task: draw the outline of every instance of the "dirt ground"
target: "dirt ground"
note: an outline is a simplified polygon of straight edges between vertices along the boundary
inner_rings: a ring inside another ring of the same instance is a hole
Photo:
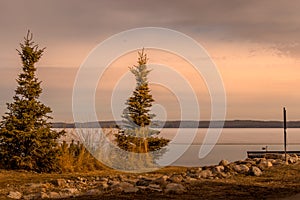
[[[271,168],[264,172],[262,176],[258,177],[242,175],[237,175],[226,179],[210,180],[200,180],[182,183],[187,188],[187,192],[179,195],[173,194],[167,194],[160,192],[138,192],[134,194],[111,193],[107,192],[97,196],[80,197],[72,198],[70,199],[145,199],[199,199],[206,199],[210,200],[215,199],[226,199],[230,200],[239,199],[285,199],[289,200],[300,199],[300,164],[295,164]],[[10,187],[16,187],[27,184],[25,183],[44,182],[49,182],[58,178],[71,179],[78,176],[84,177],[95,176],[106,176],[120,174],[122,173],[109,170],[99,172],[59,174],[38,174],[25,172],[7,171],[2,170],[0,173],[0,199],[6,199],[7,193]],[[178,167],[170,167],[151,173],[156,175],[177,173],[186,171],[186,168]]]

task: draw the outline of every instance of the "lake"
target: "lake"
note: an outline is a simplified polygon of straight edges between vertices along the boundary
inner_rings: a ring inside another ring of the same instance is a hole
[[[268,150],[283,150],[283,129],[275,128],[227,128],[223,129],[217,143],[209,154],[201,160],[198,156],[199,151],[206,133],[207,129],[193,129],[185,128],[181,129],[179,134],[178,129],[166,128],[161,130],[160,136],[171,139],[178,133],[178,141],[172,143],[173,147],[180,149],[186,144],[184,141],[185,136],[190,134],[196,131],[196,136],[192,143],[179,159],[172,163],[173,166],[202,166],[218,164],[220,160],[225,159],[229,161],[234,161],[244,159],[247,157],[247,151],[252,150],[262,150],[262,147],[268,146]],[[287,129],[287,150],[300,150],[300,128]],[[75,129],[66,129],[69,133]]]

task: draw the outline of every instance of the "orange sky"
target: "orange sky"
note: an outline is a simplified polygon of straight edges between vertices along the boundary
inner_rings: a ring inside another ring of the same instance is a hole
[[[39,79],[43,81],[43,91],[42,100],[53,109],[55,121],[73,122],[72,113],[72,91],[77,70],[92,49],[102,41],[114,34],[133,28],[147,26],[153,26],[169,28],[182,32],[193,38],[205,48],[215,63],[223,80],[227,101],[227,119],[241,119],[282,120],[282,107],[287,106],[288,120],[300,120],[300,95],[297,91],[300,86],[300,43],[299,39],[300,31],[300,16],[299,11],[300,3],[296,1],[254,1],[250,2],[224,1],[169,1],[164,2],[118,1],[90,1],[89,5],[77,0],[71,1],[66,0],[41,2],[34,0],[28,1],[13,1],[1,2],[0,9],[0,25],[5,28],[1,29],[0,45],[0,93],[0,112],[1,116],[6,110],[5,102],[11,102],[16,85],[15,80],[20,68],[20,60],[15,50],[25,34],[28,28],[33,31],[35,40],[39,43],[41,47],[46,46],[46,51],[38,66]],[[166,52],[147,50],[149,57],[149,63],[161,64],[174,69],[192,85],[200,106],[201,120],[210,118],[210,97],[202,77],[198,76],[189,64],[179,57]],[[120,58],[113,63],[99,84],[96,95],[96,108],[100,119],[111,119],[110,100],[115,82],[126,72],[129,66],[136,63],[137,53],[133,52]],[[180,119],[180,106],[177,98],[168,88],[156,85],[151,85],[153,96],[161,106],[155,106],[158,118]],[[120,90],[120,95],[129,94],[134,86],[134,78],[128,75]],[[168,72],[159,73],[159,68],[155,68],[154,75],[150,81],[156,78],[168,78]],[[179,82],[170,78],[169,83],[174,87],[180,88]],[[121,111],[125,104],[115,106],[117,110]],[[179,95],[186,95],[183,90]]]

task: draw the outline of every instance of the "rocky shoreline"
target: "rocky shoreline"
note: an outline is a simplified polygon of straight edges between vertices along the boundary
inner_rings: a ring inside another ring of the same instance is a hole
[[[193,182],[209,179],[228,179],[240,174],[247,176],[260,176],[267,170],[274,167],[285,165],[297,164],[300,160],[297,155],[288,155],[286,162],[284,155],[268,155],[268,158],[261,158],[247,159],[234,162],[230,162],[223,160],[217,165],[201,167],[184,168],[186,169],[182,172],[178,173],[174,172],[168,173],[162,173],[158,172],[145,174],[111,173],[108,175],[102,174],[98,176],[90,176],[86,177],[80,176],[71,178],[61,178],[41,183],[26,183],[26,184],[13,187],[7,186],[6,190],[7,194],[6,198],[15,199],[50,199],[73,198],[87,198],[97,196],[99,197],[103,195],[134,194],[146,195],[150,193],[158,193],[162,195],[176,194],[177,195],[188,193],[188,185]]]

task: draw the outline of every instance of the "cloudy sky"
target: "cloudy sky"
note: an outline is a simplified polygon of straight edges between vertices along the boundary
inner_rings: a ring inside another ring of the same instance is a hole
[[[16,49],[29,28],[34,34],[34,40],[42,47],[47,47],[44,56],[38,64],[38,77],[42,81],[43,93],[41,98],[43,102],[51,107],[56,121],[72,122],[72,91],[77,71],[92,49],[104,40],[113,35],[129,29],[141,27],[162,27],[179,31],[194,39],[205,48],[217,66],[223,81],[227,99],[227,119],[245,119],[278,120],[282,118],[282,107],[287,106],[289,120],[300,120],[300,95],[298,91],[300,87],[300,1],[261,0],[245,1],[230,0],[226,1],[218,0],[184,0],[147,1],[139,0],[91,0],[87,1],[73,0],[53,0],[49,1],[29,0],[0,0],[0,24],[1,28],[0,47],[0,93],[0,112],[1,116],[6,110],[5,102],[11,102],[16,85],[15,80],[21,66]],[[136,61],[136,51],[113,62],[104,79],[99,82],[96,97],[96,107],[100,119],[112,119],[110,104],[117,101],[113,98],[122,98],[112,94],[116,83]],[[210,119],[210,98],[206,87],[201,77],[193,77],[193,71],[188,69],[188,64],[182,59],[169,53],[152,50],[148,50],[149,62],[164,64],[177,69],[181,75],[185,75],[194,89],[200,106],[201,119]],[[156,107],[159,118],[180,119],[179,97],[185,93],[174,94],[166,87],[152,84],[152,91],[157,103]],[[134,82],[128,76],[129,82],[124,82],[127,87],[119,88],[119,92],[132,90]],[[155,68],[155,76],[167,77],[169,72],[159,71],[160,68]],[[113,109],[121,110],[124,105],[116,103]],[[175,79],[173,85],[180,87]],[[194,108],[187,108],[191,113]]]

